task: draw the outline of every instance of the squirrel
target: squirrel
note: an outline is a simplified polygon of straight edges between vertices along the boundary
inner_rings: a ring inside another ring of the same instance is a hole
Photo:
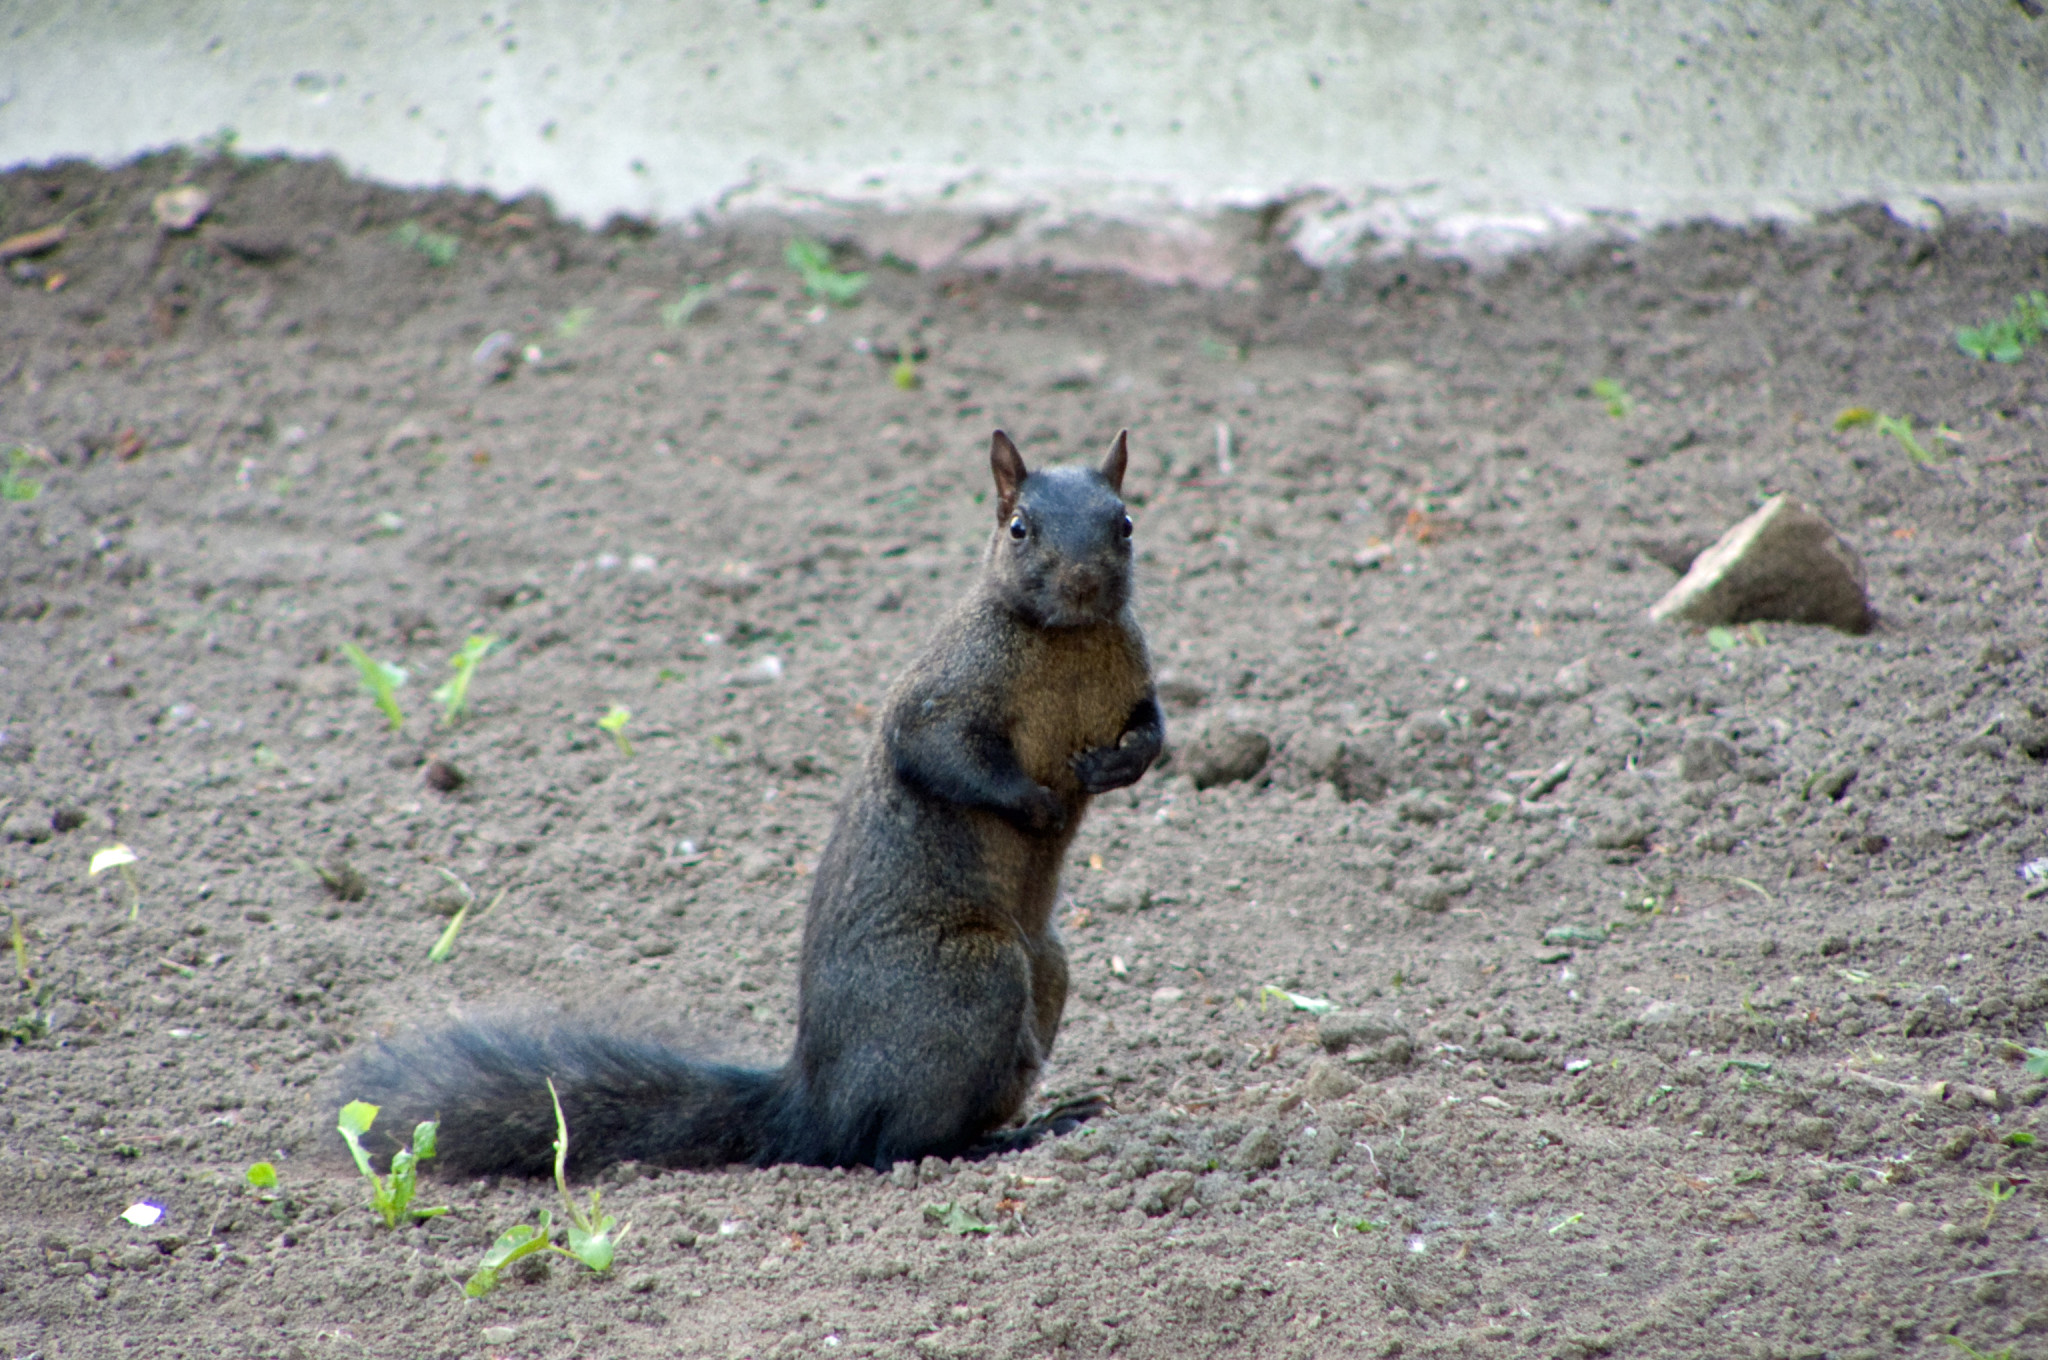
[[[553,1080],[570,1134],[569,1167],[587,1171],[627,1159],[676,1169],[787,1163],[886,1168],[901,1160],[999,1154],[1069,1130],[1107,1106],[1085,1097],[1014,1127],[1053,1046],[1069,985],[1065,954],[1051,918],[1062,860],[1093,796],[1135,783],[1160,753],[1165,733],[1145,641],[1132,611],[1132,524],[1121,496],[1129,436],[1120,431],[1100,468],[1062,467],[1032,472],[1000,429],[990,444],[997,520],[977,583],[890,692],[817,867],[803,934],[794,1053],[779,1070],[720,1065],[594,1025],[476,1021],[381,1044],[356,1058],[347,1075],[351,1093],[389,1110],[395,1129],[438,1118],[439,1165],[444,1174],[547,1174],[553,1166]]]

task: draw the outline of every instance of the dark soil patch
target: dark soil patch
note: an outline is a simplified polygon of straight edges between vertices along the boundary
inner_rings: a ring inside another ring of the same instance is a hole
[[[683,236],[566,228],[538,204],[374,188],[321,165],[157,159],[110,171],[58,166],[0,176],[0,231],[68,222],[69,240],[0,281],[0,438],[48,451],[36,499],[0,506],[0,884],[27,951],[0,1065],[0,1341],[11,1355],[1138,1355],[1941,1355],[1943,1334],[2036,1354],[2048,1325],[2034,1131],[2046,1086],[2018,1063],[2048,1017],[2042,905],[2014,870],[2045,851],[2043,358],[2003,368],[1957,354],[1950,336],[2042,281],[2048,236],[1960,222],[1926,235],[1862,210],[1800,231],[1693,226],[1630,245],[1531,256],[1494,275],[1412,260],[1317,278],[1283,264],[1222,295],[1052,274],[917,276],[878,262],[859,306],[814,310],[766,224]],[[1091,814],[1062,907],[1078,982],[1045,1099],[1107,1089],[1119,1112],[1056,1144],[982,1165],[610,1176],[606,1204],[634,1225],[608,1278],[559,1261],[469,1303],[459,1286],[493,1237],[552,1201],[538,1183],[436,1183],[449,1216],[387,1233],[335,1152],[333,1072],[354,1044],[455,1009],[526,1003],[611,1011],[771,1061],[787,1044],[805,880],[884,687],[977,568],[989,430],[1001,424],[1038,460],[1089,457],[1131,427],[1145,620],[1162,666],[1178,758]],[[1773,626],[1726,652],[1644,618],[1686,553],[1779,489],[1815,504],[1864,552],[1882,625],[1866,637]],[[467,635],[500,635],[459,727],[435,727],[428,694]],[[404,732],[387,731],[340,654],[345,641],[411,670]],[[506,901],[437,966],[443,869]],[[195,235],[162,236],[148,204],[184,170],[218,199]],[[1831,418],[1851,403],[1914,418],[1939,467]],[[139,897],[86,862],[117,839],[135,848]],[[487,382],[470,356],[501,329],[524,357]],[[1325,1029],[1269,986],[1374,1017]],[[460,243],[450,264],[393,237],[406,221]],[[594,724],[615,702],[632,709],[630,760]],[[917,389],[893,386],[886,356],[923,348]],[[259,1157],[279,1165],[276,1201],[241,1184]],[[960,1234],[925,1212],[958,1205],[994,1231]],[[1619,419],[1589,389],[1604,378],[1634,400]],[[167,1209],[154,1230],[117,1217],[139,1199]],[[1532,804],[1517,796],[1570,756],[1569,774]],[[687,321],[671,305],[695,282],[713,290]]]

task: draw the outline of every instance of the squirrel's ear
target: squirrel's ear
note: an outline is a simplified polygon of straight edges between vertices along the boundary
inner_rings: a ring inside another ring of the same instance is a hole
[[[1014,510],[1021,486],[1028,473],[1019,451],[1004,431],[998,429],[993,434],[990,457],[992,470],[998,495],[998,508],[997,519],[999,523],[1008,520]]]
[[[1128,430],[1121,430],[1115,438],[1100,470],[1102,475],[1120,496],[1128,459],[1127,441]]]

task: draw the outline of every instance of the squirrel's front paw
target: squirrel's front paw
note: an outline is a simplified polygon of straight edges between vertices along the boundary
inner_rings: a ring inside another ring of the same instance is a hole
[[[1040,834],[1056,833],[1064,829],[1067,821],[1066,809],[1059,798],[1049,789],[1041,785],[1035,787],[1017,810],[1016,820],[1025,830]]]
[[[1088,749],[1073,757],[1072,766],[1084,790],[1092,796],[1134,784],[1151,764],[1154,752],[1137,743]]]

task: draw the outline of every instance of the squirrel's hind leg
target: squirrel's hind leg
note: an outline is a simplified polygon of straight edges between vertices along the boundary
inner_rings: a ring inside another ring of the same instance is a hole
[[[986,1136],[962,1155],[969,1159],[978,1159],[1029,1148],[1045,1138],[1063,1136],[1074,1131],[1089,1119],[1109,1111],[1112,1107],[1105,1097],[1090,1095],[1061,1103],[1045,1114],[1022,1125]]]

